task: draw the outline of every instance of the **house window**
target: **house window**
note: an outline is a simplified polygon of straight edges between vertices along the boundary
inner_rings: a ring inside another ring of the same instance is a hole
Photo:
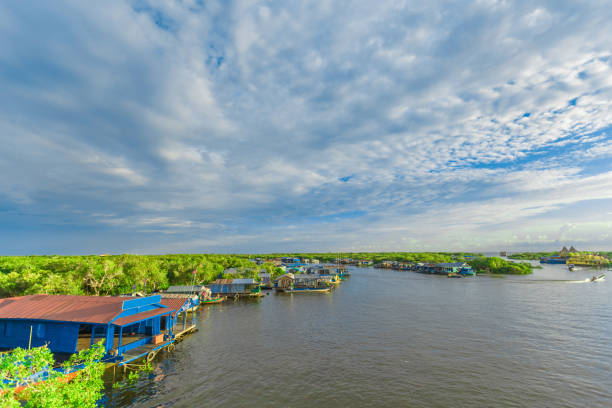
[[[36,337],[39,338],[43,338],[45,335],[45,325],[41,323],[38,323],[36,327]]]

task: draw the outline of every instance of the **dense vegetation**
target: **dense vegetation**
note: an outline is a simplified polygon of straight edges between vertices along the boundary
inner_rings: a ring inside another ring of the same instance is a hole
[[[502,259],[498,257],[478,257],[468,262],[475,272],[479,273],[508,274],[531,274],[533,269],[530,263],[524,262],[513,262]]]
[[[558,254],[558,252],[524,252],[520,253],[517,253],[508,255],[508,258],[512,259],[523,260],[538,260],[542,257],[546,257],[559,255]]]
[[[322,262],[335,262],[340,259],[369,260],[378,263],[383,261],[414,262],[423,262],[432,263],[445,262],[462,261],[467,257],[475,256],[475,254],[459,252],[453,253],[417,252],[388,252],[370,253],[366,252],[350,253],[342,252],[344,253],[278,253],[259,255],[258,256],[265,259],[287,257],[294,257],[302,259],[317,259]]]
[[[570,264],[582,265],[601,266],[607,265],[611,263],[610,259],[612,254],[611,252],[601,252],[581,251],[579,252],[571,252],[567,254],[567,263]],[[512,254],[507,258],[526,260],[538,260],[542,257],[558,256],[559,252],[526,252],[522,253]]]
[[[267,264],[257,266],[249,260],[246,255],[163,255],[157,256],[117,255],[115,256],[48,256],[0,257],[0,297],[45,293],[49,294],[100,295],[114,295],[131,293],[135,291],[145,291],[150,293],[158,289],[164,289],[174,284],[207,283],[221,276],[226,268],[237,268],[242,272],[237,277],[255,276],[261,268],[278,274],[273,265]]]
[[[0,354],[0,407],[62,408],[67,407],[96,407],[102,395],[104,364],[99,361],[103,357],[105,351],[102,344],[98,344],[89,349],[75,354],[64,364],[64,368],[71,370],[75,367],[82,364],[84,368],[78,372],[73,380],[69,382],[62,381],[60,373],[51,371],[49,380],[40,383],[36,383],[30,376],[55,365],[54,357],[46,346],[35,348],[28,350],[18,348],[6,354]],[[32,384],[15,396],[15,388],[9,387],[3,380],[21,385],[26,384]]]
[[[138,291],[149,293],[176,284],[204,284],[220,277],[256,277],[262,269],[277,276],[283,272],[270,263],[255,264],[249,258],[273,259],[287,256],[312,259],[318,259],[322,262],[334,262],[339,258],[348,258],[373,261],[375,264],[385,260],[404,262],[422,262],[431,263],[465,261],[471,264],[474,269],[494,273],[531,273],[531,267],[520,263],[507,262],[498,258],[486,258],[467,253],[429,253],[384,252],[380,253],[282,253],[258,255],[226,255],[204,254],[164,255],[52,256],[0,257],[0,297],[5,297],[34,294],[114,295],[127,294]],[[236,268],[239,272],[235,275],[223,275],[223,271],[229,268]]]

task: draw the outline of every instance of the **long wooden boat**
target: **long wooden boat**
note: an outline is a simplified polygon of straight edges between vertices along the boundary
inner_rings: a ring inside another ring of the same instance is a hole
[[[221,297],[216,297],[211,299],[203,300],[202,299],[201,304],[205,304],[203,305],[210,304],[216,304],[224,302],[227,298],[228,297],[223,296]]]
[[[330,292],[331,288],[330,287],[320,288],[303,287],[303,288],[297,287],[299,288],[286,288],[284,291],[288,293],[325,293]]]

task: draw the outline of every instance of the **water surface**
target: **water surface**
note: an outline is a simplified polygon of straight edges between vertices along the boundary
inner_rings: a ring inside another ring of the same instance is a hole
[[[597,283],[576,282],[591,277],[595,272],[585,269],[571,273],[562,265],[547,265],[533,275],[498,278],[482,277],[458,279],[368,268],[354,269],[352,277],[331,294],[270,295],[258,301],[241,301],[206,307],[199,313],[200,330],[180,343],[172,354],[162,353],[156,360],[153,373],[129,385],[107,390],[106,407],[214,407],[218,406],[341,407],[396,406],[413,407],[612,407],[612,286],[609,280]]]

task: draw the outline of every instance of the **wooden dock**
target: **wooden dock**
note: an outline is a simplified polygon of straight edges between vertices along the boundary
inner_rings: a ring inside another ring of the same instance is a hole
[[[175,343],[182,341],[184,336],[197,330],[196,325],[190,325],[181,330],[177,330],[173,339],[158,345],[152,344],[144,344],[135,348],[123,353],[123,360],[117,363],[118,366],[124,366],[142,358],[146,358],[150,362],[160,350],[167,347],[169,349],[173,348]]]
[[[185,329],[176,332],[175,335],[174,342],[177,342],[182,341],[183,337],[188,334],[196,331],[197,327],[194,325],[190,325],[185,327]]]
[[[165,347],[172,345],[175,341],[169,341],[164,343],[156,345],[152,344],[146,344],[142,345],[130,350],[122,355],[124,359],[117,364],[120,366],[124,366],[137,360],[141,358],[146,357],[147,361],[151,361],[158,351],[159,351]]]

